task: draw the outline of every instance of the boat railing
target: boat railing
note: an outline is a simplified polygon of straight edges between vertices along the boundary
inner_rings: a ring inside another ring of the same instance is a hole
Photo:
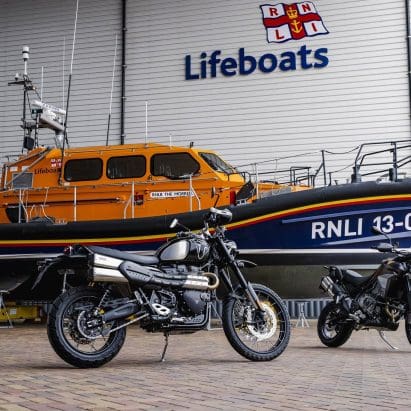
[[[255,184],[257,198],[260,198],[259,188],[257,183],[271,183],[277,185],[300,186],[310,186],[313,182],[313,176],[311,172],[312,167],[308,166],[293,166],[279,169],[275,165],[274,169],[267,170],[267,164],[288,158],[287,156],[283,158],[278,158],[274,160],[270,160],[241,165],[238,167],[239,173],[243,176],[245,181],[250,181]],[[244,171],[240,168],[247,168],[252,171]]]
[[[18,207],[18,221],[20,224],[23,220],[23,212],[24,214],[24,221],[28,221],[29,215],[27,209],[27,207],[24,201],[25,190],[24,189],[20,189],[19,191],[18,202],[19,206]]]
[[[129,197],[126,203],[125,204],[123,212],[123,219],[126,219],[127,217],[127,211],[130,206],[131,206],[131,217],[133,220],[135,216],[134,211],[135,213],[135,187],[134,182],[132,182],[131,187],[131,192]]]
[[[406,172],[401,173],[400,170],[411,163],[411,140],[398,140],[396,141],[365,143],[343,152],[332,151],[323,149],[319,151],[303,153],[296,156],[281,157],[242,165],[237,167],[244,176],[248,175],[248,180],[256,183],[261,177],[263,182],[268,182],[293,186],[306,185],[311,187],[332,185],[334,176],[340,179],[343,172],[351,173],[351,182],[359,182],[364,177],[373,177],[378,179],[387,178],[391,181],[398,181]],[[297,157],[314,157],[320,156],[320,165],[316,168],[304,165],[278,169],[278,164],[284,160],[293,160]],[[352,153],[356,153],[355,160],[341,167],[341,157],[345,158]],[[252,171],[241,171],[242,167]],[[369,151],[375,147],[382,147],[379,149]],[[271,163],[275,166],[267,170]],[[334,164],[339,164],[338,169]],[[338,180],[333,182],[337,184]]]
[[[399,181],[399,170],[411,162],[411,156],[410,152],[411,146],[410,140],[399,140],[397,141],[379,142],[367,143],[361,144],[354,162],[353,171],[351,179],[352,182],[360,182],[364,176],[378,175],[383,177],[387,176],[390,181]],[[386,154],[391,154],[391,159],[384,161],[379,160],[378,157],[384,156]],[[383,148],[369,152],[363,152],[370,147],[378,147],[384,146]]]
[[[193,176],[194,175],[190,174],[189,179],[189,203],[190,211],[193,211],[193,195],[196,199],[198,204],[198,210],[201,210],[201,203],[200,199],[195,190],[192,183],[192,178]]]
[[[310,185],[312,181],[311,167],[307,166],[291,166],[291,167],[284,169],[272,171],[263,171],[257,172],[258,168],[256,166],[256,171],[254,175],[258,182],[258,177],[261,177],[261,182],[271,182],[276,184],[295,185]]]
[[[34,218],[49,218],[46,211],[49,201],[49,195],[53,188],[51,187],[17,187],[8,189],[17,196],[18,210],[18,222],[30,221]],[[129,182],[106,184],[99,184],[100,188],[110,189],[121,188],[130,186],[130,191],[126,200],[122,200],[119,196],[116,201],[125,201],[123,211],[123,218],[130,218],[135,218],[136,193],[138,187],[145,186],[149,182],[133,181]],[[197,178],[193,179],[193,174],[183,179],[179,180],[171,180],[166,183],[175,184],[183,182],[187,184],[188,198],[187,210],[192,211],[195,209],[201,210],[202,206],[200,197],[196,191],[193,182],[198,182],[215,181],[217,178]],[[75,185],[64,187],[65,193],[72,193],[72,197],[73,221],[77,221],[78,195],[78,190],[94,192],[97,187],[94,185]],[[44,192],[44,199],[34,204],[29,205],[29,198],[31,193],[37,194]],[[158,181],[150,180],[150,184],[153,186],[164,183],[164,181]],[[60,187],[55,188],[60,190]]]
[[[135,217],[135,182],[131,182],[131,192],[124,206],[123,213],[123,219],[127,219],[128,209],[131,208],[131,218],[134,219]],[[198,210],[201,210],[201,201],[197,193],[194,188],[192,179],[193,175],[191,174],[188,179],[188,183],[189,199],[189,211],[193,211],[193,197],[195,197],[197,201]]]

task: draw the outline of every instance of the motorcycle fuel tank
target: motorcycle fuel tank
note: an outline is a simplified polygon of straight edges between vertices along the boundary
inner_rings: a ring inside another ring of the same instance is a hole
[[[208,258],[210,250],[208,243],[203,239],[196,237],[184,239],[176,239],[167,243],[157,251],[157,255],[162,262],[182,262],[194,264],[203,262]]]

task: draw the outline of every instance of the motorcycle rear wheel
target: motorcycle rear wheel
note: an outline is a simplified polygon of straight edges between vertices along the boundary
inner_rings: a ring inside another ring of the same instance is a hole
[[[106,324],[100,323],[90,327],[88,324],[99,319],[93,314],[103,295],[103,291],[90,287],[75,287],[60,295],[54,302],[48,316],[47,328],[49,340],[55,352],[66,362],[78,368],[94,368],[99,367],[113,359],[118,353],[123,345],[126,335],[126,327],[122,328],[109,334],[108,332],[119,325],[118,321]]]
[[[258,318],[258,314],[245,294],[241,294],[237,297],[228,297],[223,303],[223,311],[222,315],[223,327],[226,336],[231,345],[239,354],[248,359],[254,361],[269,361],[279,356],[287,347],[290,337],[291,331],[289,315],[285,306],[280,297],[273,291],[267,287],[259,284],[253,284],[254,289],[265,308],[265,319]]]
[[[339,315],[339,310],[342,310],[341,306],[334,303],[335,302],[329,302],[324,308],[321,312],[318,320],[317,327],[318,336],[323,344],[329,347],[338,347],[344,344],[349,339],[351,335],[353,330],[353,326],[349,324],[341,323],[329,323],[336,320]]]

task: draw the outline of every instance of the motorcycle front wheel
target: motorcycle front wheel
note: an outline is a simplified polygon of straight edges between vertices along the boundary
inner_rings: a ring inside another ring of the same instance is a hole
[[[411,344],[411,313],[407,313],[405,316],[405,330],[406,336],[410,344]]]
[[[48,316],[47,328],[49,341],[57,354],[66,362],[78,368],[96,368],[108,362],[116,356],[123,345],[126,335],[125,327],[112,332],[109,332],[120,324],[117,320],[110,323],[103,323],[100,318],[101,312],[95,312],[103,296],[103,290],[87,287],[76,287],[70,289],[58,297],[53,304]]]
[[[323,344],[329,347],[338,347],[344,344],[351,336],[353,329],[352,325],[343,322],[344,318],[343,309],[340,305],[330,302],[323,309],[320,314],[317,325],[318,336]]]
[[[223,305],[222,319],[224,332],[228,340],[232,346],[239,354],[248,359],[254,361],[269,361],[279,356],[287,347],[290,337],[291,331],[289,315],[284,304],[279,296],[269,288],[259,284],[253,284],[253,288],[263,305],[265,313],[263,317],[260,311],[256,310],[244,292],[234,296],[230,296],[224,300]]]

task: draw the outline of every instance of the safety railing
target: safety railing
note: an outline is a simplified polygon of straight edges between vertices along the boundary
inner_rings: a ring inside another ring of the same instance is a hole
[[[360,182],[364,176],[380,175],[386,175],[390,181],[397,181],[399,178],[399,170],[411,162],[411,145],[410,140],[398,140],[400,141],[377,142],[361,144],[354,162],[352,178],[352,182]],[[385,156],[385,154],[390,154],[392,158],[386,161],[374,160],[378,157]],[[368,152],[364,152],[368,147],[385,146],[385,148]],[[370,171],[364,171],[368,169]]]
[[[294,185],[306,185],[314,187],[318,185],[332,185],[334,176],[347,172],[350,177],[347,181],[356,182],[361,181],[362,177],[379,176],[375,179],[386,177],[391,181],[398,181],[401,174],[407,175],[406,166],[411,163],[411,140],[398,140],[396,141],[365,143],[346,151],[339,151],[322,150],[314,152],[309,152],[293,156],[280,157],[269,160],[244,164],[236,168],[245,176],[248,176],[249,180],[255,182],[259,180],[277,184]],[[295,164],[298,157],[320,158],[320,163],[318,167],[314,167],[306,165],[296,165],[279,168],[278,163],[290,160]],[[354,160],[341,167],[334,166],[337,158],[347,158],[351,153],[356,156]],[[379,149],[369,151],[374,147],[382,147]],[[270,163],[274,166],[268,170]]]
[[[19,223],[40,217],[49,218],[45,209],[51,205],[50,194],[57,191],[64,190],[61,194],[66,196],[71,192],[73,215],[72,220],[77,222],[77,214],[79,203],[79,190],[84,196],[84,192],[94,193],[96,189],[96,185],[75,185],[77,186],[62,187],[58,186],[41,188],[37,187],[16,187],[8,190],[10,196],[15,198],[18,205],[18,214],[17,218]],[[135,193],[149,184],[151,188],[161,185],[164,185],[164,181],[149,180],[151,181],[146,181],[106,184],[99,184],[97,188],[111,192],[118,190],[123,191],[123,195],[127,195],[127,190],[123,189],[129,185],[129,194],[125,202],[120,197],[116,197],[116,202],[124,202],[123,214],[123,218],[129,218],[131,213],[131,218],[135,218]],[[174,186],[178,185],[181,191],[181,183],[187,187],[188,196],[187,211],[200,210],[202,206],[200,197],[194,187],[194,183],[203,182],[213,182],[218,179],[214,177],[210,178],[195,178],[191,175],[184,179],[167,181],[167,185],[171,187],[170,191],[172,191]],[[30,198],[35,194],[37,198],[44,192],[44,197],[39,203],[38,199],[34,205]]]

